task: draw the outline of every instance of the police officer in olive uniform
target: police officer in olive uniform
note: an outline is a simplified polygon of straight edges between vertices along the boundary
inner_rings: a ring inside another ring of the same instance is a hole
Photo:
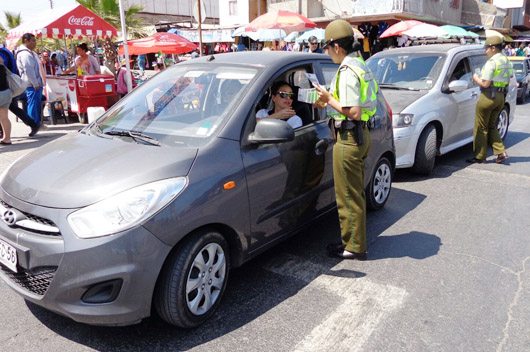
[[[336,134],[336,142],[333,152],[333,163],[335,191],[340,223],[342,243],[328,245],[327,250],[331,255],[346,259],[366,260],[366,201],[364,189],[364,176],[365,162],[370,148],[371,140],[367,124],[371,116],[375,114],[378,87],[373,75],[358,52],[362,45],[355,39],[352,26],[344,20],[335,20],[328,25],[325,31],[325,43],[324,47],[334,63],[341,64],[331,84],[329,92],[316,84],[315,88],[318,92],[319,100],[316,105],[327,106],[332,134]]]
[[[502,52],[502,48],[503,42],[502,38],[495,36],[486,39],[485,46],[488,59],[482,70],[480,75],[474,74],[473,79],[480,87],[481,93],[476,106],[476,113],[474,131],[474,142],[473,147],[474,153],[474,157],[465,161],[472,163],[486,163],[488,143],[492,145],[493,151],[497,157],[495,163],[501,163],[509,158],[502,140],[496,125],[497,119],[503,108],[510,78],[512,77],[513,69],[512,64]]]

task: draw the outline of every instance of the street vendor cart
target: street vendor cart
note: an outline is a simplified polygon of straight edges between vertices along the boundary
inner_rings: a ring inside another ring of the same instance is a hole
[[[50,113],[50,123],[54,125],[59,117],[63,117],[66,111],[69,117],[77,114],[80,123],[87,123],[87,108],[92,107],[102,107],[106,110],[116,102],[119,98],[116,92],[114,77],[111,75],[99,75],[89,75],[77,76],[73,75],[63,76],[47,76],[46,81],[46,90]]]

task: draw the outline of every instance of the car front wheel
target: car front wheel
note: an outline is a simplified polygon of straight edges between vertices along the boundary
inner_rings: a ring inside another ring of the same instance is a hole
[[[503,141],[506,137],[508,132],[509,124],[509,115],[508,111],[506,107],[504,107],[499,115],[497,122],[497,128],[499,132],[499,135]]]
[[[431,125],[427,125],[419,137],[415,155],[415,161],[412,170],[416,173],[421,174],[428,175],[432,172],[434,165],[437,152],[436,148],[437,132],[435,126]]]
[[[386,157],[382,157],[378,162],[366,191],[367,197],[367,207],[371,210],[378,210],[384,207],[385,204],[389,197],[392,183],[392,170],[390,162]]]
[[[159,315],[165,322],[184,328],[193,328],[205,322],[216,310],[226,286],[229,270],[229,252],[227,243],[223,236],[214,231],[207,230],[198,232],[191,236],[175,251],[171,254],[161,273],[155,295],[155,306]]]

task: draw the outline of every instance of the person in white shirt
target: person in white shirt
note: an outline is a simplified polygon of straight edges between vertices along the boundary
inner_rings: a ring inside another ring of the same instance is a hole
[[[272,93],[272,99],[274,106],[272,110],[262,109],[256,113],[256,119],[258,120],[262,118],[272,118],[284,120],[294,129],[302,126],[302,119],[296,115],[295,111],[292,107],[294,99],[294,95],[292,87],[286,81],[281,81],[274,83],[271,89]]]

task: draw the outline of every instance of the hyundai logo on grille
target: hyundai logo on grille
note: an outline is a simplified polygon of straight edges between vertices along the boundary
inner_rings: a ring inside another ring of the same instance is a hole
[[[3,221],[9,226],[14,226],[18,220],[17,218],[17,214],[14,210],[10,209],[9,209],[5,211],[2,216]]]

